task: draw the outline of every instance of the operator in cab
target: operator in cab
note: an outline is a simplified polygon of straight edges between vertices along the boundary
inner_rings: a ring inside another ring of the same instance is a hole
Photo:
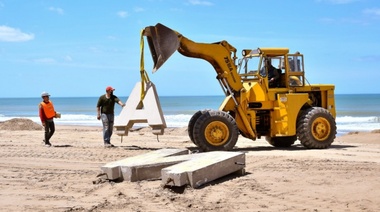
[[[267,68],[269,87],[271,88],[280,86],[279,85],[280,78],[280,74],[278,70],[271,64],[271,60],[270,58],[266,58],[264,62],[264,65],[261,70],[261,75],[265,77],[266,75],[266,70]]]

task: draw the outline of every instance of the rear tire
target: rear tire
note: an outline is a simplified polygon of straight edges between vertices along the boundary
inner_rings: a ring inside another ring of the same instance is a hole
[[[197,146],[199,145],[195,142],[194,138],[193,133],[194,130],[193,130],[195,123],[201,115],[210,110],[200,110],[196,112],[191,118],[188,124],[188,134],[190,138],[191,141]]]
[[[211,110],[209,111],[205,111],[197,120],[194,125],[193,130],[194,141],[202,151],[228,151],[233,149],[237,142],[239,133],[236,123],[233,117],[227,113],[223,111],[215,111]]]
[[[336,123],[334,118],[328,110],[324,108],[318,107],[309,108],[302,112],[301,116],[299,116],[297,123],[297,135],[302,145],[307,148],[314,149],[321,149],[328,148],[333,142],[336,136]]]
[[[297,139],[297,136],[295,135],[296,136],[279,137],[274,137],[266,136],[265,138],[267,142],[271,145],[275,147],[289,147],[293,145]]]

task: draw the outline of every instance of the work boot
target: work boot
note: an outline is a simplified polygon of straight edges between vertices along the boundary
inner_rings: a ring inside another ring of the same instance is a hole
[[[105,148],[109,148],[116,147],[112,144],[105,144],[104,146]]]
[[[44,139],[45,143],[45,146],[48,147],[52,146],[50,142],[48,141],[47,143]]]

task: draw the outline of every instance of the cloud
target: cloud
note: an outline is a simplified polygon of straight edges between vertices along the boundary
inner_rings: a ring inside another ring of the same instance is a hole
[[[29,34],[21,32],[19,29],[17,29],[6,26],[2,25],[4,26],[0,26],[0,42],[22,42],[32,40],[34,39],[34,34]]]
[[[102,52],[99,48],[95,47],[89,47],[90,52],[95,53],[101,53]]]
[[[106,37],[108,38],[106,39],[113,40],[117,40],[117,37],[112,35],[110,35]]]
[[[343,18],[336,18],[338,19],[330,18],[320,18],[319,21],[328,24],[351,24],[362,25],[362,26],[371,24],[371,18],[372,20],[376,20],[380,19],[380,8],[369,8],[371,9],[366,9],[362,10],[362,14],[363,14],[367,17]]]
[[[347,4],[359,1],[361,0],[315,0],[318,2],[326,2],[332,4]]]
[[[340,18],[336,19],[332,18],[320,18],[319,21],[326,24],[336,24],[334,25],[341,24],[349,24],[360,25],[364,26],[369,24],[370,23],[366,20],[361,19],[357,18]]]
[[[379,60],[380,62],[380,55],[367,55],[369,56],[364,56],[355,58],[354,60],[361,62],[377,62],[377,64]]]
[[[124,11],[121,11],[117,12],[117,15],[122,18],[126,18],[128,16],[128,12]]]
[[[36,63],[43,64],[52,64],[56,63],[56,60],[51,58],[38,58],[40,59],[36,59],[32,60]]]
[[[364,14],[369,15],[380,18],[380,8],[374,8],[370,9],[366,9],[364,10],[363,11]]]
[[[64,10],[60,8],[52,7],[47,8],[49,9],[49,11],[55,12],[61,15],[65,14],[64,13]]]
[[[211,6],[214,4],[208,1],[198,0],[189,0],[188,3],[190,3],[192,5],[200,5],[207,6]]]
[[[64,61],[69,62],[73,61],[72,57],[68,55],[64,56],[63,60],[64,58]]]
[[[143,12],[146,10],[143,8],[139,7],[135,7],[134,10],[136,12]]]

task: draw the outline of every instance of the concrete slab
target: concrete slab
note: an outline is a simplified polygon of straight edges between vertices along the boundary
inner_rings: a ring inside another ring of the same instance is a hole
[[[204,184],[237,171],[244,169],[245,165],[245,154],[240,152],[214,151],[216,152],[199,153],[197,158],[184,162],[162,169],[161,173],[162,181],[162,186],[181,186],[189,184],[194,188],[196,188]]]
[[[189,184],[194,188],[196,188],[204,184],[234,172],[245,169],[245,154],[240,152],[229,152],[225,151],[198,153],[196,154],[187,154],[190,152],[186,149],[161,149],[110,163],[108,163],[100,168],[106,175],[108,180],[124,180],[133,182],[142,180],[161,179],[161,186],[181,186]]]
[[[112,180],[121,180],[136,181],[141,178],[145,178],[149,179],[149,177],[140,176],[140,178],[136,177],[136,175],[142,175],[144,174],[135,170],[139,167],[145,167],[145,166],[153,168],[151,164],[155,164],[158,160],[164,161],[161,166],[166,167],[165,164],[164,158],[172,156],[181,155],[188,155],[189,150],[185,149],[160,149],[155,151],[154,151],[132,157],[126,158],[121,160],[108,163],[101,167],[102,172],[107,175],[107,179]],[[169,161],[167,166],[174,164],[170,162],[170,158]],[[160,173],[157,174],[154,174],[155,178],[158,175],[159,178]],[[143,172],[143,168],[141,168],[141,172]]]

